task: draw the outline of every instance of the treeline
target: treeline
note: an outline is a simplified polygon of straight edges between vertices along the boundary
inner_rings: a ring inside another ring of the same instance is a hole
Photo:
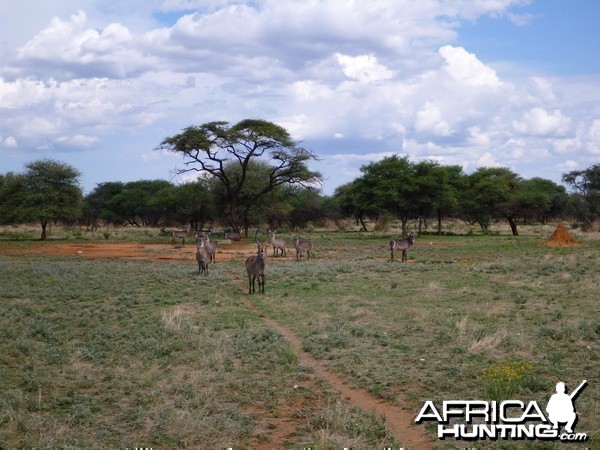
[[[470,174],[465,174],[460,166],[446,166],[430,161],[412,162],[406,157],[393,156],[361,167],[362,176],[336,190],[334,197],[345,216],[351,215],[366,229],[364,218],[379,218],[383,214],[401,221],[404,234],[409,221],[418,221],[419,232],[428,219],[435,219],[440,234],[444,218],[458,218],[479,226],[486,233],[493,220],[506,220],[510,226],[513,234],[518,235],[518,223],[545,222],[552,219],[570,217],[590,225],[599,218],[600,202],[600,164],[581,171],[574,171],[563,175],[563,180],[574,192],[570,195],[564,187],[544,178],[524,179],[507,168],[481,168]]]
[[[544,178],[524,179],[506,168],[483,168],[466,175],[460,166],[444,166],[431,161],[411,162],[408,157],[393,156],[361,167],[362,175],[352,182],[337,188],[333,195],[327,197],[312,187],[282,183],[254,200],[250,208],[243,201],[237,204],[235,214],[243,218],[244,226],[235,231],[267,225],[276,228],[302,228],[310,224],[336,223],[341,228],[343,220],[352,219],[367,232],[367,222],[400,221],[404,230],[410,225],[422,232],[424,227],[432,227],[441,234],[443,221],[449,218],[461,219],[479,225],[485,233],[494,220],[506,220],[516,236],[519,223],[542,222],[569,217],[591,225],[598,217],[600,202],[600,165],[564,174],[563,179],[572,189],[570,194],[564,187]],[[91,192],[84,196],[78,184],[79,172],[66,164],[52,160],[41,160],[28,164],[25,174],[0,174],[0,224],[12,224],[37,221],[42,227],[42,240],[48,223],[81,224],[92,228],[103,224],[156,227],[191,225],[196,228],[217,227],[235,229],[230,219],[232,213],[226,190],[217,178],[201,178],[197,181],[179,185],[163,180],[143,180],[131,182],[106,182],[98,184]],[[264,167],[257,164],[247,177],[260,176]]]

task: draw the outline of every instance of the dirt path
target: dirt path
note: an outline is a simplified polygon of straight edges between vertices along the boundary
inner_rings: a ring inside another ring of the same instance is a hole
[[[422,429],[415,427],[413,413],[391,404],[387,403],[364,390],[351,386],[350,382],[340,375],[327,369],[324,362],[315,358],[309,353],[304,351],[302,341],[294,333],[277,322],[261,313],[251,302],[245,291],[246,285],[240,279],[240,285],[244,289],[241,296],[244,306],[256,313],[264,322],[277,331],[288,341],[299,360],[299,364],[312,369],[316,377],[324,380],[344,398],[353,404],[360,407],[366,411],[373,412],[379,417],[385,417],[386,426],[392,431],[398,440],[408,449],[426,450],[434,448],[434,442],[426,436]],[[280,421],[281,429],[271,435],[272,441],[277,437],[286,437],[293,434],[297,424],[292,421]]]

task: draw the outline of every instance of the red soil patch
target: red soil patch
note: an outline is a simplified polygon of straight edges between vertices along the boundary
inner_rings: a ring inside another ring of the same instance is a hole
[[[94,243],[71,243],[45,241],[34,243],[27,247],[6,248],[0,251],[7,254],[50,254],[64,256],[75,256],[85,258],[111,258],[158,261],[195,261],[196,245],[191,245],[147,244],[104,242]],[[242,260],[256,252],[255,244],[247,242],[233,242],[231,243],[219,243],[216,258],[216,262],[237,259]],[[282,258],[278,257],[275,259],[291,259],[291,257]]]
[[[575,239],[562,224],[559,224],[554,232],[547,241],[546,241],[537,245],[543,246],[554,247],[579,247],[584,245]]]

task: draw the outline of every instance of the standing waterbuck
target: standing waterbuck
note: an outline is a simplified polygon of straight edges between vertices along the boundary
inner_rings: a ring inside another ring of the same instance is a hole
[[[207,230],[201,230],[196,232],[196,240],[201,239],[206,239],[206,246],[210,256],[210,262],[215,263],[217,259],[215,259],[218,246],[216,241],[210,241],[210,235],[212,232],[212,226]]]
[[[408,234],[407,238],[399,240],[390,240],[391,261],[395,260],[394,259],[394,251],[402,250],[402,262],[407,262],[407,252],[410,247],[414,244],[414,235],[412,232]]]
[[[182,239],[182,245],[185,245],[185,238],[189,235],[191,230],[191,226],[188,224],[186,228],[186,230],[176,230],[172,231],[172,245],[175,245],[176,241],[176,239]]]
[[[279,250],[282,256],[286,257],[286,241],[282,238],[277,238],[275,235],[276,230],[268,230],[269,240],[267,241],[273,248],[273,256],[277,256],[277,250]]]
[[[196,244],[197,248],[196,259],[198,263],[199,269],[199,274],[204,273],[207,277],[209,274],[209,270],[210,254],[207,245],[207,241],[205,237],[200,237],[196,236]]]
[[[257,255],[251,256],[246,259],[245,264],[248,277],[249,287],[249,294],[254,293],[255,291],[255,280],[258,279],[259,293],[265,293],[265,275],[267,264],[266,245],[258,242],[257,237],[259,229],[255,234],[255,240],[257,247]]]
[[[301,239],[296,233],[294,236],[294,246],[296,250],[296,260],[299,261],[299,259],[305,251],[306,253],[309,261],[313,252],[313,247],[312,242]]]

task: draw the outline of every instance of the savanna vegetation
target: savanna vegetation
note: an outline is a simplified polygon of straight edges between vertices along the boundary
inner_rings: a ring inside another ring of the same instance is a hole
[[[247,120],[233,125],[214,121],[166,138],[158,148],[182,154],[186,171],[198,171],[198,181],[179,185],[163,180],[101,183],[84,196],[76,169],[58,161],[42,160],[27,164],[25,172],[0,174],[0,448],[306,448],[399,448],[404,440],[384,417],[355,406],[303,361],[282,329],[296,336],[304,350],[346,383],[382,401],[416,413],[426,400],[519,398],[545,405],[558,380],[572,388],[586,378],[589,384],[577,399],[578,430],[589,434],[587,445],[598,449],[600,391],[594,378],[600,371],[599,257],[600,238],[594,229],[600,209],[600,165],[564,174],[565,187],[543,178],[524,179],[507,168],[482,168],[467,175],[461,168],[396,156],[362,166],[361,176],[327,196],[317,190],[321,175],[307,168],[314,155],[292,140],[286,130],[267,121]],[[210,277],[199,277],[193,254],[184,253],[187,246],[172,246],[164,228],[185,227],[243,231],[276,227],[292,249],[291,234],[299,230],[315,246],[315,258],[297,263],[292,255],[269,259],[265,295],[246,295],[244,255],[236,252],[211,264]],[[88,258],[84,251],[58,256],[44,251],[55,243],[116,244],[157,244],[139,259]],[[537,246],[550,235],[559,220],[567,221],[584,246],[558,248]],[[388,240],[408,231],[419,232],[408,263],[390,262]],[[560,448],[560,442],[478,442],[489,448]],[[433,428],[420,425],[437,448],[453,448],[471,443],[436,440]],[[160,255],[180,252],[180,259],[160,259]]]
[[[294,333],[302,342],[303,349],[349,383],[390,404],[400,405],[415,414],[425,400],[517,398],[545,405],[557,381],[565,381],[570,388],[587,378],[589,384],[577,400],[578,430],[597,437],[599,391],[594,376],[598,373],[600,326],[597,303],[600,238],[594,233],[576,235],[587,246],[575,248],[538,247],[554,226],[526,226],[519,237],[512,236],[508,227],[491,229],[492,234],[458,234],[464,228],[453,228],[454,234],[419,239],[408,255],[410,263],[390,262],[386,243],[391,234],[330,231],[304,233],[316,246],[316,258],[298,263],[292,258],[270,258],[265,295],[247,296],[242,256],[216,259],[209,277],[199,277],[193,258],[164,262],[150,251],[143,260],[88,259],[83,255],[56,256],[41,253],[50,242],[6,236],[0,240],[0,316],[2,396],[0,402],[0,440],[7,448],[138,447],[169,448],[257,448],[273,445],[283,448],[379,448],[402,445],[402,436],[395,436],[381,417],[347,402],[303,364],[285,337],[261,318],[268,317]],[[121,230],[118,242],[163,243],[166,251],[180,252],[154,229]],[[104,242],[102,236],[71,227],[59,231],[63,242]],[[560,448],[558,443],[527,443],[528,448]],[[454,448],[457,443],[451,440],[435,442],[440,448]],[[523,446],[519,443],[495,442],[492,447]],[[435,432],[422,424],[433,441]],[[283,426],[288,433],[276,435]]]

